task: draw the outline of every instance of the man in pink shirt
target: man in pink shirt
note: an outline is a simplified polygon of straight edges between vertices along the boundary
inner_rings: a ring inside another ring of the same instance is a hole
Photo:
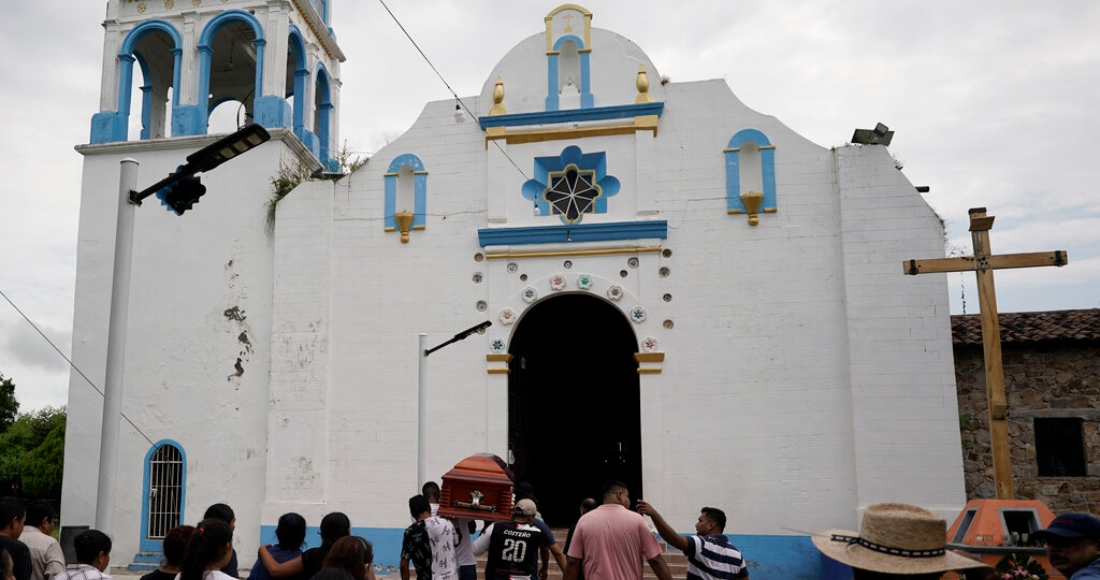
[[[646,524],[642,516],[629,510],[630,502],[629,492],[624,483],[609,480],[604,486],[603,505],[583,515],[577,524],[569,550],[565,580],[577,580],[578,572],[583,569],[584,577],[588,580],[640,580],[642,576],[642,560],[646,560],[659,580],[671,580],[671,574],[661,554],[661,548]]]

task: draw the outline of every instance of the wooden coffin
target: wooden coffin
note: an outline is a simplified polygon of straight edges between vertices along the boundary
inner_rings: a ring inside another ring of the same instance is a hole
[[[493,521],[507,521],[511,519],[513,478],[506,463],[497,456],[490,454],[477,454],[460,461],[452,470],[443,475],[438,515],[449,517]]]

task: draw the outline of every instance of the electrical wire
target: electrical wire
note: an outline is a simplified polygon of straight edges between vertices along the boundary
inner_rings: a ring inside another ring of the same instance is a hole
[[[105,397],[104,392],[78,367],[50,339],[1,289],[0,294],[30,326],[42,336],[51,347],[86,381],[101,397]],[[128,417],[123,413],[120,412],[120,416],[144,438],[150,445],[155,446],[154,441],[149,437]]]
[[[388,6],[384,0],[379,0],[379,2],[418,52],[451,94],[456,101],[471,118],[476,120],[478,117],[457,94],[419,45]],[[527,175],[501,145],[495,140],[491,141],[508,160],[511,164],[526,180],[530,179]]]

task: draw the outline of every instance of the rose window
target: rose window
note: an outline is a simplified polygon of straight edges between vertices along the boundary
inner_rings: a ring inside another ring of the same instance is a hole
[[[550,172],[550,183],[544,193],[543,198],[550,204],[553,215],[562,215],[567,222],[572,223],[578,221],[582,214],[595,213],[595,202],[602,194],[601,188],[596,184],[595,171],[579,169],[576,165],[570,164],[562,172]]]

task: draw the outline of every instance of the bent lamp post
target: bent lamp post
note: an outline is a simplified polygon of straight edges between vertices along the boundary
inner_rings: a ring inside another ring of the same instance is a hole
[[[262,126],[253,124],[213,143],[188,156],[185,163],[167,177],[140,192],[135,191],[139,164],[132,158],[123,159],[120,164],[119,204],[117,218],[104,392],[95,527],[101,530],[112,530],[112,505],[120,426],[123,377],[135,211],[132,206],[140,206],[142,200],[155,193],[169,209],[179,215],[191,207],[206,190],[195,174],[208,171],[270,140],[270,135]]]

